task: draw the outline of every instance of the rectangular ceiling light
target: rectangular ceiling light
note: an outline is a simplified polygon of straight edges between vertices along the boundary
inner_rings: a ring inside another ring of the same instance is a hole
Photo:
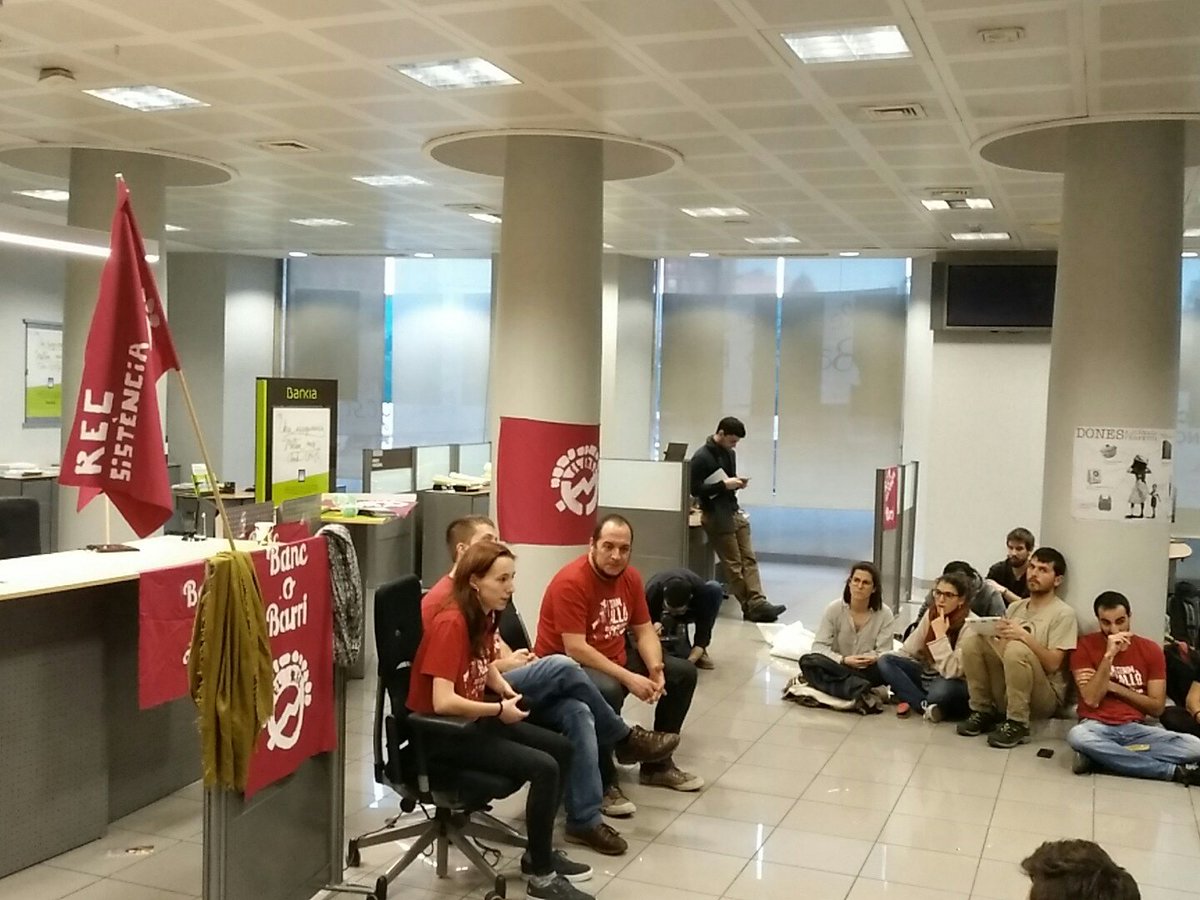
[[[109,247],[23,234],[0,231],[0,243],[38,249],[42,249],[100,258],[106,258],[109,253]]]
[[[755,245],[775,245],[794,244],[801,243],[799,239],[793,236],[786,235],[780,236],[752,237],[743,238],[746,242]]]
[[[167,232],[183,232],[189,230],[185,227],[179,226],[171,224],[165,224],[163,229]]]
[[[1188,238],[1193,238],[1200,237],[1200,228],[1189,228],[1184,230],[1183,237]]]
[[[351,223],[335,218],[294,218],[289,220],[291,223],[307,227],[336,227],[347,226]]]
[[[208,107],[207,103],[169,89],[153,85],[135,85],[85,90],[84,93],[124,107],[140,111],[157,111],[193,107]]]
[[[967,208],[975,210],[990,210],[994,208],[992,201],[988,198],[980,197],[978,198],[966,198],[965,203]]]
[[[432,89],[458,89],[520,84],[518,79],[489,61],[478,57],[471,57],[462,59],[410,64],[395,64],[390,68]]]
[[[846,62],[906,58],[912,55],[911,51],[899,29],[894,25],[787,33],[781,35],[789,47],[803,63]]]
[[[66,202],[69,198],[69,192],[64,190],[48,189],[31,189],[25,190],[13,191],[14,194],[41,200],[56,202]]]
[[[979,198],[931,199],[922,199],[921,202],[925,209],[932,211],[959,210],[963,209],[980,210],[990,210],[995,207],[989,198]]]
[[[413,186],[428,185],[427,181],[411,175],[369,175],[367,176],[356,176],[352,179],[368,186],[381,187]]]
[[[948,210],[951,208],[949,202],[945,200],[935,199],[932,200],[924,199],[919,202],[921,202],[925,209],[932,211],[937,211]]]
[[[737,207],[699,207],[695,208],[681,208],[682,212],[690,216],[697,218],[725,218],[744,217],[750,214],[745,210]]]
[[[839,257],[852,258],[860,256],[860,251],[839,251]]]
[[[1009,240],[1011,236],[1008,231],[984,232],[969,231],[971,232],[956,232],[951,234],[952,239],[958,241],[994,241]]]
[[[476,212],[468,214],[470,217],[479,221],[491,224],[500,224],[502,220],[500,216],[492,213]]]

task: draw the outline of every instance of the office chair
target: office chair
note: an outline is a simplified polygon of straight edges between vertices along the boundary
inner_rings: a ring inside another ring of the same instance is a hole
[[[415,839],[410,849],[381,876],[374,891],[377,900],[386,900],[386,886],[434,844],[438,877],[448,874],[448,847],[452,844],[494,884],[484,900],[504,900],[507,883],[470,839],[487,840],[525,848],[526,838],[510,826],[489,814],[489,803],[515,793],[523,783],[498,776],[439,767],[424,748],[429,736],[470,740],[466,719],[410,713],[406,706],[412,663],[422,635],[420,610],[421,586],[417,576],[406,576],[377,588],[374,601],[375,636],[379,663],[373,734],[375,781],[398,793],[402,812],[411,812],[420,804],[427,820],[363,835],[348,841],[347,864],[353,868],[361,865],[361,849],[398,840]]]
[[[0,559],[37,555],[42,552],[40,541],[40,511],[38,502],[31,498],[0,498]]]
[[[527,629],[514,601],[510,599],[509,603],[501,613],[498,624],[498,630],[501,638],[512,650],[533,649],[533,643]]]

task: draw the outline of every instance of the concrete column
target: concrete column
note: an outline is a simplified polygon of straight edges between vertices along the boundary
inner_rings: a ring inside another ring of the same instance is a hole
[[[138,222],[146,241],[157,241],[161,248],[164,231],[166,159],[146,154],[76,148],[70,151],[68,224],[109,232],[116,199],[116,173],[121,173],[128,185]],[[63,442],[65,446],[74,413],[83,367],[84,349],[97,298],[103,259],[73,256],[68,259],[63,314]],[[78,492],[75,488],[59,488],[59,550],[75,549],[104,540],[105,500],[99,497],[80,513],[75,513]],[[114,508],[111,516],[113,541],[132,540],[135,536]],[[154,273],[166,304],[164,279],[161,260]],[[164,378],[159,391],[160,414],[165,408]]]
[[[504,178],[502,231],[492,343],[493,348],[489,392],[492,435],[498,437],[500,416],[514,416],[574,423],[599,423],[600,414],[601,363],[603,148],[601,141],[554,136],[514,135],[507,137]],[[559,567],[582,552],[582,547],[518,546],[518,600],[522,614],[532,629],[535,625],[544,587]]]
[[[1184,126],[1180,121],[1095,123],[1066,130],[1065,179],[1049,384],[1042,521],[1039,543],[1056,547],[1066,555],[1069,569],[1067,597],[1085,623],[1093,621],[1092,601],[1102,590],[1119,590],[1131,599],[1137,632],[1161,640],[1168,568],[1169,516],[1150,521],[1088,521],[1073,518],[1070,509],[1074,428],[1086,425],[1174,428],[1176,423],[1180,313],[1180,263],[1184,174]],[[1015,441],[1014,452],[1021,452],[1020,432],[995,423]]]

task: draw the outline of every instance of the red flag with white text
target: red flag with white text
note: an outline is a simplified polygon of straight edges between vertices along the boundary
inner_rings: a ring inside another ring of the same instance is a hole
[[[586,544],[593,531],[598,500],[599,425],[553,422],[511,417],[501,417],[496,474],[498,528],[502,539],[510,543],[564,546]]]
[[[156,390],[158,380],[166,370],[181,368],[149,264],[124,181],[119,181],[108,256],[101,278],[99,293],[84,352],[84,366],[75,411],[64,453],[59,484],[79,487],[78,510],[104,492],[132,528],[142,538],[161,526],[174,511],[166,463]]]

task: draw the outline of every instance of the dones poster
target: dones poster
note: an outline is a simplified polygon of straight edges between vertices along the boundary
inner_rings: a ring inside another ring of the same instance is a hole
[[[1173,491],[1172,482],[1175,429],[1116,426],[1076,426],[1074,437],[1071,504],[1073,518],[1131,523],[1171,519],[1173,507]]]

